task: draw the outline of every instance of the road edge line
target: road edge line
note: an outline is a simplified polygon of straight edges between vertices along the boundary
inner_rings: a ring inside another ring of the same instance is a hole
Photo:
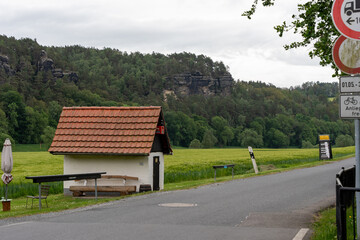
[[[309,230],[309,228],[301,228],[294,238],[291,240],[302,240],[305,236],[306,234]]]

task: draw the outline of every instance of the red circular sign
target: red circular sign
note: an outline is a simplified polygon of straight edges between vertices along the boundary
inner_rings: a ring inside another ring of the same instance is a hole
[[[357,66],[357,64],[353,65],[355,64],[349,64],[349,61],[345,61],[341,56],[343,52],[347,58],[350,55],[352,54],[348,54],[349,49],[346,49],[346,41],[352,41],[360,44],[360,42],[349,39],[343,36],[340,36],[335,42],[333,48],[332,55],[333,53],[333,60],[336,66],[343,72],[349,74],[359,74],[360,72],[360,66]],[[355,56],[354,58],[356,63],[357,63],[359,59]],[[350,60],[354,60],[354,59],[352,59]],[[353,52],[355,51],[350,51]]]
[[[356,40],[360,40],[360,23],[359,19],[360,15],[360,0],[335,0],[332,7],[332,18],[335,26],[340,33],[345,36]]]

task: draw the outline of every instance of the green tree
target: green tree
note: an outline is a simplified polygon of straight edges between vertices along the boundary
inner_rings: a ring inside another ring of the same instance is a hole
[[[56,129],[52,127],[48,126],[44,129],[42,136],[41,134],[41,139],[43,143],[44,143],[47,148],[49,148],[52,142],[55,135],[55,133]]]
[[[246,147],[250,146],[254,147],[259,148],[263,147],[263,140],[262,136],[258,134],[255,130],[251,129],[245,129],[238,137],[238,141],[242,147]]]
[[[190,143],[196,136],[196,125],[193,119],[192,119],[188,116],[182,112],[166,112],[164,117],[165,117],[167,125],[169,136],[174,145],[186,147],[188,147]]]
[[[209,130],[206,131],[203,138],[202,144],[203,148],[211,148],[215,146],[215,145],[218,141],[216,137],[214,136],[213,131],[209,129]]]
[[[354,142],[353,138],[349,135],[340,135],[336,138],[335,143],[337,147],[339,147],[354,146]]]
[[[216,116],[211,119],[211,125],[212,127],[215,131],[215,135],[219,141],[220,144],[225,146],[234,138],[234,134],[232,129],[230,128],[227,120],[222,117],[218,116]]]
[[[49,104],[48,111],[49,109],[49,125],[52,127],[56,128],[58,121],[60,117],[60,115],[62,111],[62,106],[56,101],[51,101]]]
[[[0,110],[0,132],[3,133],[8,133],[8,124],[5,112],[1,109]]]
[[[296,34],[300,34],[303,40],[293,42],[284,46],[286,50],[301,47],[307,47],[311,44],[309,55],[311,58],[318,57],[320,58],[320,65],[324,66],[330,64],[331,64],[337,75],[338,71],[332,60],[332,50],[329,46],[340,33],[337,31],[332,22],[331,12],[333,0],[310,0],[304,3],[298,4],[298,14],[292,14],[293,21],[290,24],[285,21],[280,25],[274,26],[280,37],[283,36],[284,32],[292,31]],[[258,0],[255,0],[250,10],[244,12],[243,15],[250,19],[255,12],[258,4]],[[263,6],[272,6],[276,0],[261,0]]]
[[[277,129],[272,128],[267,132],[266,137],[266,143],[268,147],[280,148],[289,146],[289,137],[284,134],[284,133]]]
[[[0,132],[0,144],[1,150],[6,139],[7,138],[9,138],[12,144],[15,144],[15,142],[13,138],[9,135],[5,133]]]

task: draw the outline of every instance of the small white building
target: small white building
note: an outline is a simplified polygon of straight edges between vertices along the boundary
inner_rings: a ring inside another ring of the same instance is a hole
[[[145,184],[151,185],[152,190],[159,190],[164,188],[164,154],[172,154],[172,150],[170,144],[161,107],[64,107],[60,117],[55,136],[51,145],[49,152],[55,155],[64,155],[64,174],[69,174],[99,172],[106,172],[106,175],[117,176],[131,176],[127,179],[101,179],[97,182],[99,186],[112,185],[126,186],[127,185],[136,186],[136,191],[139,191],[139,186]],[[94,181],[64,181],[64,194],[70,194],[69,190],[70,186],[79,186],[94,185]]]

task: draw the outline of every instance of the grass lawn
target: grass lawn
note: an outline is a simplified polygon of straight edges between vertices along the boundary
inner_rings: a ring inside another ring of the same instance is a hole
[[[97,200],[89,198],[74,198],[70,196],[65,196],[62,194],[50,194],[47,200],[48,202],[48,209],[46,206],[45,200],[42,200],[42,208],[43,209],[39,210],[39,205],[38,200],[34,200],[33,208],[31,208],[32,204],[31,199],[28,199],[28,205],[26,209],[26,201],[27,201],[26,197],[22,197],[11,200],[11,211],[2,211],[2,206],[0,206],[1,210],[0,211],[0,219],[10,217],[17,217],[36,214],[61,211],[69,209],[73,209],[107,202],[121,199],[125,197],[101,198]]]
[[[235,174],[240,175],[253,172],[252,164],[249,155],[248,149],[234,148],[228,149],[175,149],[173,155],[165,156],[165,182],[170,183],[195,180],[211,178],[214,174],[213,165],[235,164]],[[261,171],[292,168],[298,166],[311,166],[321,164],[325,162],[319,160],[319,149],[253,149],[257,164]],[[346,157],[353,156],[355,151],[355,147],[346,147],[342,148],[333,148],[333,158],[337,160]],[[217,176],[231,175],[231,169],[217,171]]]

